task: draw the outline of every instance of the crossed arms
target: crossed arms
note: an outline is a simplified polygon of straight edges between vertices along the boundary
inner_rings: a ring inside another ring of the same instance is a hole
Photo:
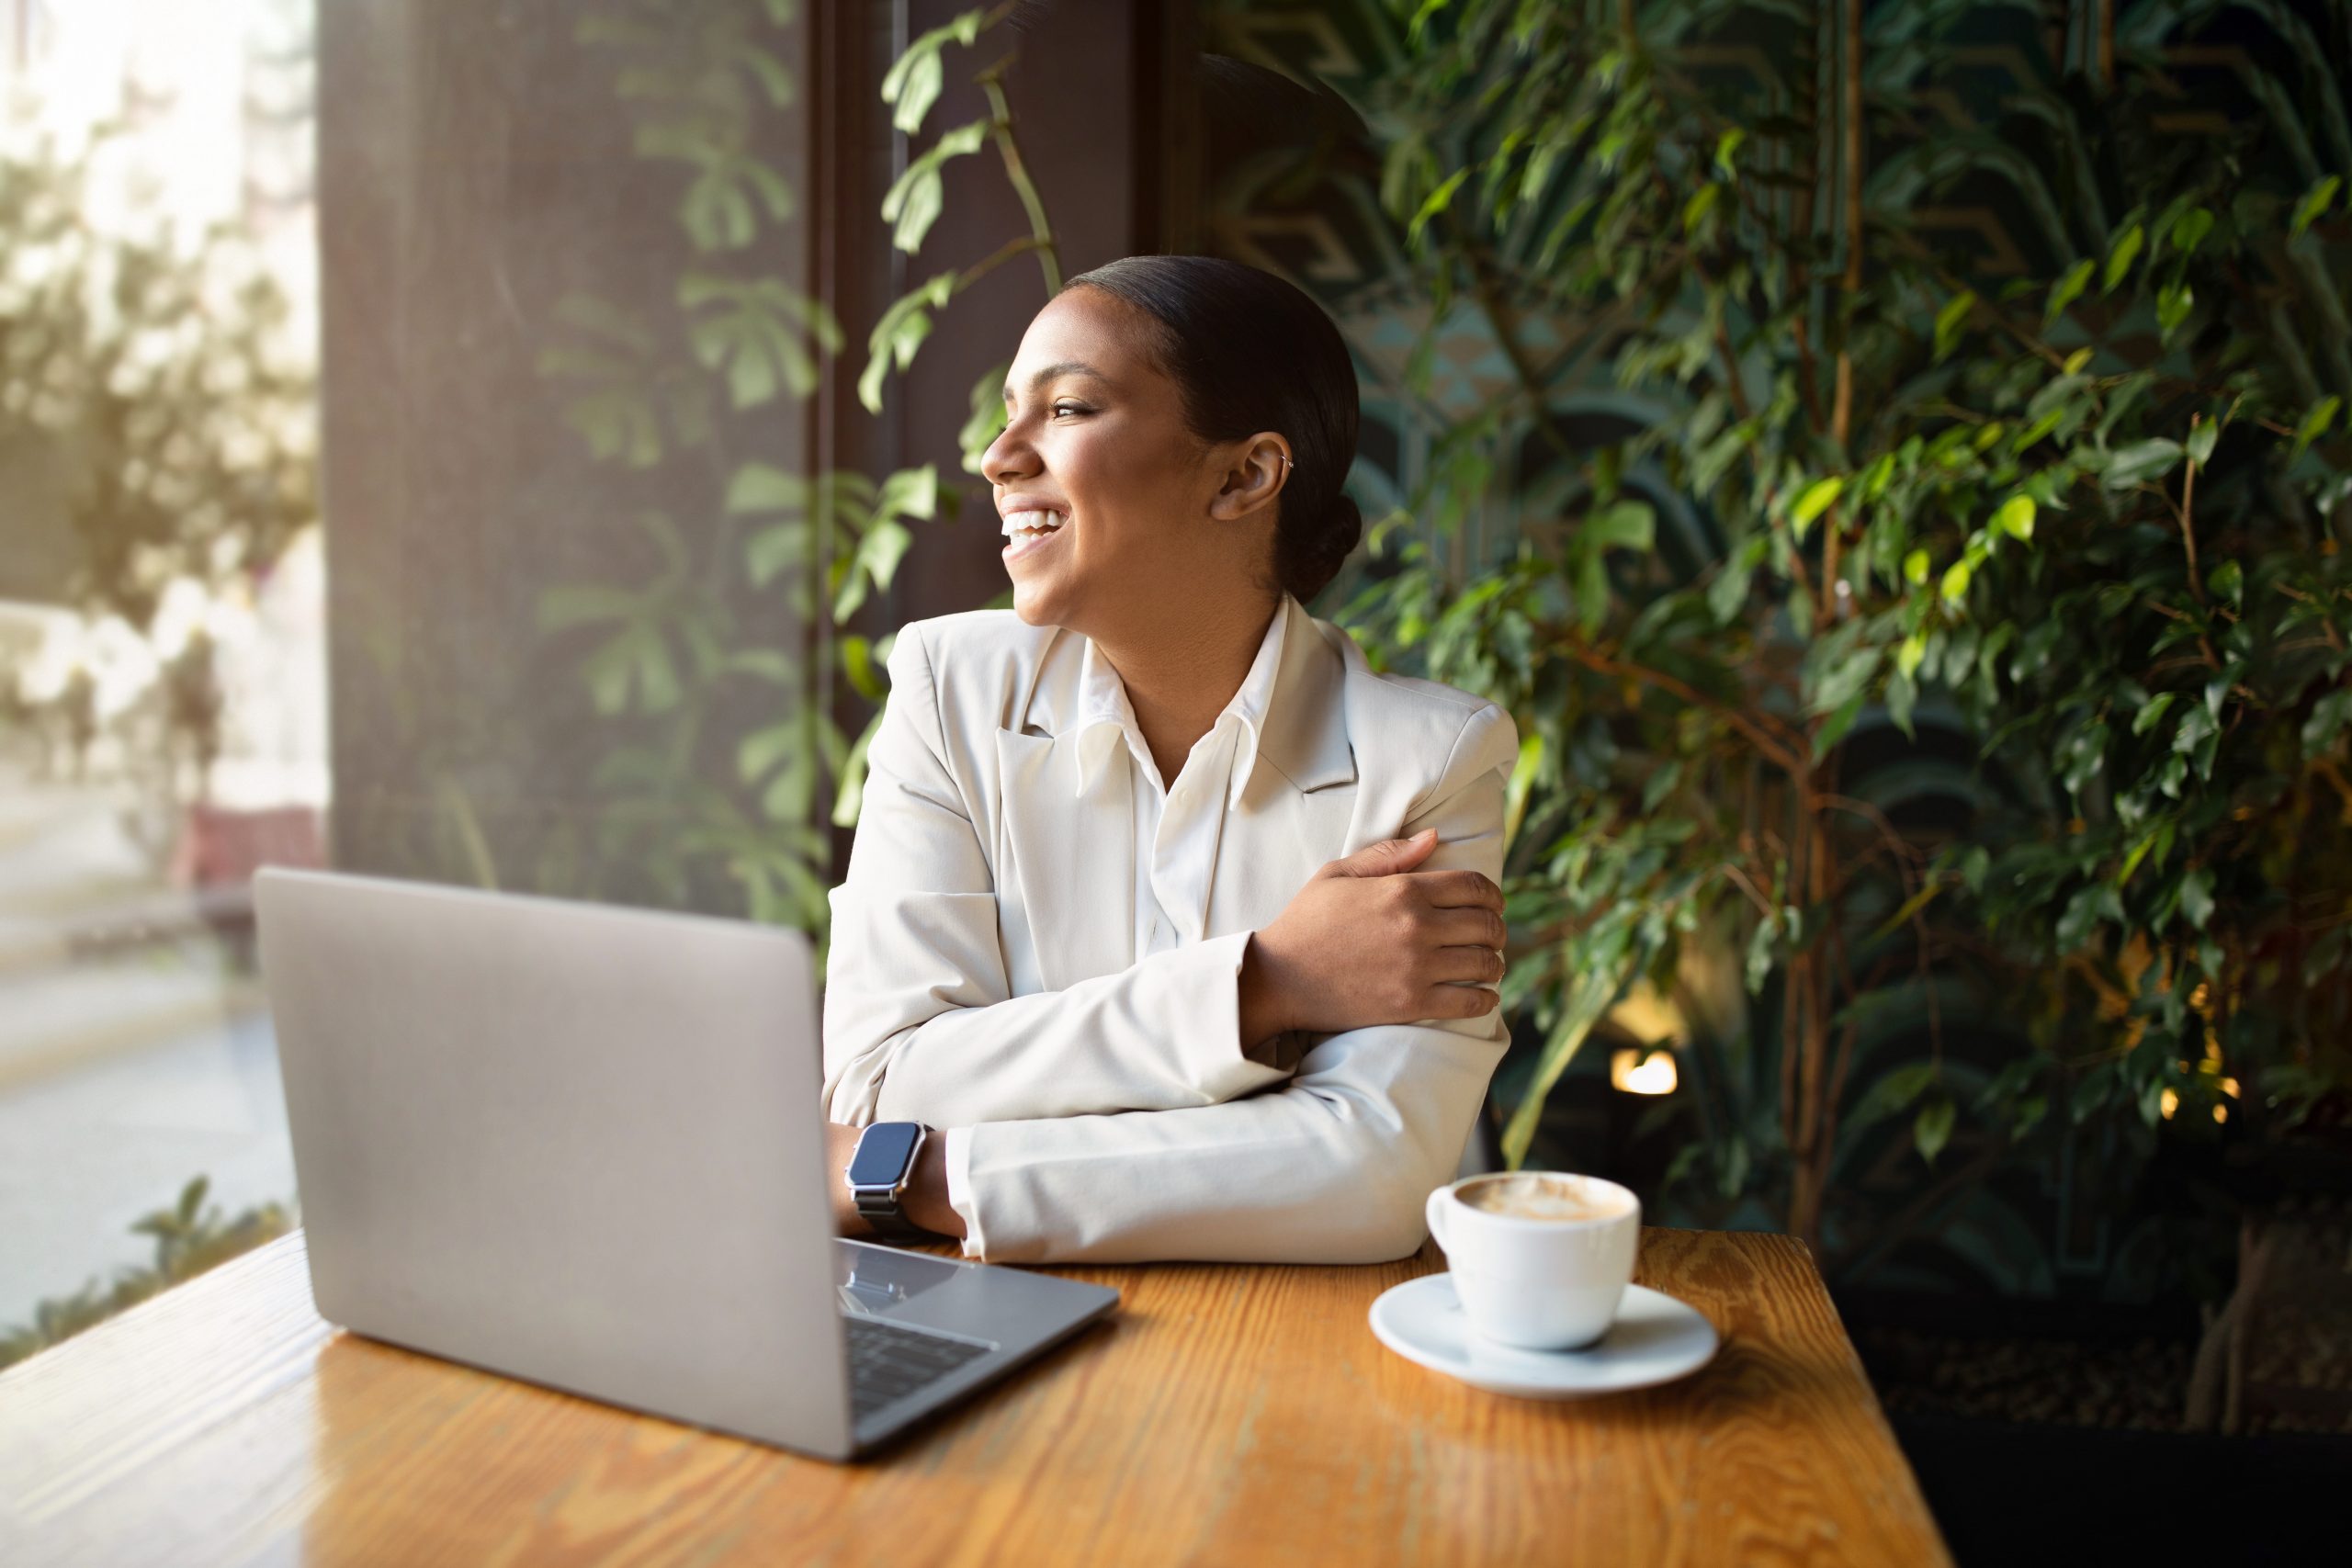
[[[1421,1245],[1426,1192],[1451,1178],[1508,1036],[1499,1013],[1310,1034],[1294,1073],[1244,1056],[1236,989],[1250,931],[1217,936],[1051,992],[1012,996],[997,931],[997,898],[979,838],[945,761],[933,672],[919,625],[907,627],[892,653],[892,692],[869,752],[865,804],[846,879],[831,895],[834,920],[824,1012],[824,1099],[832,1122],[916,1119],[947,1130],[948,1181],[967,1223],[966,1253],[993,1261],[1198,1259],[1306,1263],[1369,1263],[1409,1255]],[[1436,827],[1440,841],[1423,869],[1463,868],[1500,875],[1505,780],[1517,749],[1510,719],[1491,704],[1468,714],[1443,768],[1397,836]]]

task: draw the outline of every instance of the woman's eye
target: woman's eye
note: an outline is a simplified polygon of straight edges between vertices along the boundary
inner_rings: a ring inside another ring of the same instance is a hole
[[[1086,412],[1082,406],[1066,403],[1058,403],[1054,405],[1053,412],[1057,416],[1068,413],[1081,413]]]

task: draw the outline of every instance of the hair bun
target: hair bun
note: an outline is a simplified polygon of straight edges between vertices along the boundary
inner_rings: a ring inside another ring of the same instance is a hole
[[[1335,576],[1363,537],[1363,520],[1359,506],[1342,491],[1330,498],[1310,536],[1300,541],[1292,570],[1286,573],[1290,592],[1303,603],[1312,600]]]

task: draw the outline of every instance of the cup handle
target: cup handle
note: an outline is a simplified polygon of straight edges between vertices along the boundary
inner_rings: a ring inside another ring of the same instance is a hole
[[[1438,1188],[1430,1192],[1425,1205],[1425,1213],[1429,1230],[1442,1249],[1452,1252],[1442,1227],[1442,1216],[1452,1190],[1451,1186]]]

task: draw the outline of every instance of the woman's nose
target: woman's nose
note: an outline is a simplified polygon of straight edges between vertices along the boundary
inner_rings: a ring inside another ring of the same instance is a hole
[[[1016,434],[1016,426],[1009,424],[990,443],[982,454],[980,470],[984,478],[1000,485],[1033,473],[1037,469],[1035,456],[1024,439]]]

